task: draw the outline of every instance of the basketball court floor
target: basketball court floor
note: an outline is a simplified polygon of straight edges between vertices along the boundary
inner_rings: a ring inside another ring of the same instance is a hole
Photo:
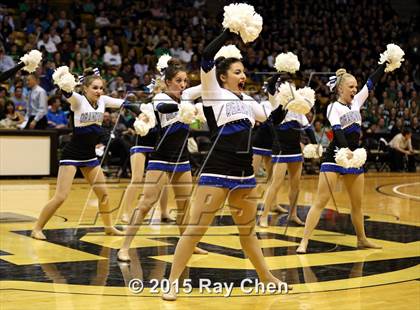
[[[174,224],[160,223],[158,210],[151,216],[141,228],[132,245],[130,264],[117,262],[116,252],[123,242],[123,237],[103,235],[101,221],[97,219],[97,200],[83,180],[76,180],[69,198],[46,227],[47,241],[37,241],[28,236],[41,209],[55,191],[55,179],[33,180],[0,180],[0,235],[1,309],[117,309],[190,309],[194,308],[217,309],[420,309],[420,174],[406,174],[374,173],[366,175],[363,205],[366,218],[365,226],[368,237],[384,247],[380,250],[358,250],[349,212],[349,200],[341,181],[333,193],[339,213],[331,200],[309,244],[309,254],[296,256],[295,251],[303,233],[303,227],[289,226],[285,235],[286,214],[271,213],[271,227],[256,229],[267,262],[275,275],[294,287],[286,294],[270,294],[241,289],[244,279],[249,286],[256,278],[256,272],[241,250],[237,230],[232,221],[228,207],[219,212],[207,234],[199,245],[209,251],[209,255],[193,255],[181,280],[189,279],[193,289],[191,293],[180,292],[177,302],[161,301],[158,284],[168,277],[178,236],[178,228]],[[299,216],[305,218],[316,192],[318,176],[306,176],[302,179],[299,201]],[[118,218],[118,207],[128,180],[109,181],[111,204],[116,207],[114,218]],[[230,297],[224,297],[227,291],[207,290],[199,291],[199,279],[208,279],[213,283],[233,283]],[[141,280],[144,288],[140,293],[134,293],[127,286],[134,280]],[[287,181],[278,196],[279,202],[287,206]]]

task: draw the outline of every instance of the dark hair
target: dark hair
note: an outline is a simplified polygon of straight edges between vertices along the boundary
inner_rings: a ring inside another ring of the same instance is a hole
[[[49,98],[47,103],[49,106],[56,102],[57,99],[61,99],[60,98],[59,96],[53,96]]]
[[[223,83],[220,78],[220,75],[226,75],[228,71],[232,64],[237,62],[241,62],[241,60],[237,58],[232,57],[226,58],[222,56],[220,57],[219,57],[215,60],[216,72],[216,77],[219,84],[221,87],[223,84]]]
[[[406,127],[404,129],[403,127],[402,134],[404,136],[408,134],[411,134],[412,132],[412,130],[410,128]]]
[[[166,81],[172,80],[179,72],[185,72],[187,71],[185,67],[180,60],[179,60],[175,58],[171,58],[168,62],[168,67],[164,70],[165,80]]]
[[[5,102],[4,109],[7,114],[7,108],[10,104],[13,108],[12,114],[13,113],[15,112],[15,104],[12,102],[14,101],[8,100]]]

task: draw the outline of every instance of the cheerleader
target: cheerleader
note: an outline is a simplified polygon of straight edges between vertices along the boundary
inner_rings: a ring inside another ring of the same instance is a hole
[[[160,139],[155,151],[151,153],[147,168],[143,197],[139,202],[130,219],[130,225],[127,230],[127,235],[121,248],[118,253],[118,260],[123,261],[131,261],[128,253],[130,245],[138,230],[140,224],[153,206],[158,200],[163,188],[167,183],[171,183],[176,196],[177,212],[176,220],[182,236],[185,229],[181,225],[188,214],[186,209],[187,199],[192,193],[192,179],[187,142],[189,134],[189,124],[192,120],[185,120],[183,116],[188,108],[191,108],[186,101],[181,102],[181,98],[196,98],[200,92],[200,86],[193,87],[186,90],[187,80],[187,74],[185,69],[178,60],[168,57],[164,72],[164,92],[155,95],[153,99],[154,109],[158,112],[157,119],[161,128]],[[153,118],[153,114],[144,109],[141,116],[149,121]],[[207,251],[196,248],[194,253],[206,255]],[[197,112],[193,105],[193,114]]]
[[[204,111],[212,136],[213,145],[203,165],[191,210],[191,215],[186,230],[178,242],[175,252],[169,280],[171,284],[170,291],[161,297],[166,300],[176,300],[177,282],[193,252],[195,247],[211,224],[217,211],[222,209],[226,198],[231,208],[233,219],[237,225],[241,244],[244,251],[255,267],[261,281],[266,283],[271,282],[281,285],[281,281],[274,277],[270,271],[265,261],[255,233],[256,204],[254,200],[249,199],[256,184],[252,164],[252,155],[250,141],[250,133],[256,120],[262,122],[266,120],[271,111],[271,105],[267,102],[260,104],[247,95],[243,93],[246,78],[243,65],[239,58],[231,57],[226,58],[220,57],[214,61],[214,57],[226,41],[232,38],[233,34],[227,29],[204,49],[201,67],[201,80]]]
[[[79,167],[84,177],[91,186],[97,197],[99,210],[101,216],[105,227],[105,233],[109,235],[121,235],[122,233],[112,226],[111,210],[109,204],[109,196],[105,184],[106,180],[95,153],[95,146],[99,142],[102,131],[101,126],[104,112],[106,108],[112,108],[116,109],[120,108],[124,101],[123,99],[118,99],[103,95],[105,82],[99,75],[95,75],[92,69],[85,70],[83,84],[83,96],[73,91],[76,83],[72,74],[68,71],[68,67],[60,67],[55,72],[53,76],[54,81],[63,91],[72,111],[73,133],[71,141],[64,148],[61,159],[58,173],[56,191],[53,197],[42,210],[33,230],[30,236],[36,239],[45,240],[46,238],[42,231],[46,224],[66,199],[70,192],[72,183],[78,167]]]
[[[253,137],[253,161],[252,163],[254,172],[257,172],[262,162],[267,173],[267,180],[271,179],[273,165],[271,158],[272,156],[273,140],[277,140],[273,122],[275,119],[277,123],[283,119],[284,119],[284,110],[280,107],[271,113],[268,119],[264,122],[257,128],[255,133]],[[274,96],[277,82],[280,74],[276,74],[268,80],[267,85],[267,92],[273,96]],[[278,205],[271,211],[282,212],[286,212],[288,211]]]
[[[264,227],[268,227],[268,213],[276,198],[277,194],[280,189],[285,177],[287,171],[289,178],[289,191],[288,195],[289,201],[289,219],[299,225],[304,225],[297,215],[297,204],[303,160],[302,151],[300,143],[301,139],[301,131],[304,129],[312,144],[317,144],[314,133],[305,115],[297,113],[288,110],[285,117],[280,124],[275,125],[277,143],[273,143],[273,153],[272,157],[273,169],[272,175],[264,203],[264,210],[259,222],[259,226]]]
[[[132,211],[131,207],[136,197],[137,190],[143,179],[145,164],[150,155],[154,150],[159,138],[159,130],[157,125],[149,130],[149,132],[144,136],[136,135],[135,140],[135,146],[131,147],[130,152],[131,170],[132,174],[130,183],[125,192],[121,204],[123,213],[121,219],[122,223],[129,223],[130,217]],[[167,210],[167,190],[164,189],[160,198],[159,202],[161,210],[161,220],[164,222],[173,220],[172,219]]]
[[[273,144],[273,152],[272,157],[273,171],[265,198],[263,213],[258,224],[262,227],[268,227],[268,213],[275,199],[283,181],[287,170],[290,184],[289,189],[289,214],[288,221],[291,220],[300,225],[304,225],[297,215],[297,203],[303,158],[300,141],[303,128],[313,144],[316,144],[315,136],[304,113],[309,111],[315,100],[314,91],[308,87],[303,88],[296,90],[294,85],[288,82],[282,83],[277,92],[276,85],[280,73],[272,78],[276,79],[268,84],[267,90],[270,97],[279,98],[282,103],[279,107],[273,114],[274,126],[275,136],[276,140]],[[276,57],[275,66],[278,72],[283,72],[290,79],[292,74],[299,70],[300,66],[298,58],[295,54],[289,52],[280,54]],[[303,105],[296,106],[301,96]],[[280,211],[285,211],[282,207]]]
[[[367,239],[364,228],[364,219],[362,209],[362,198],[364,187],[364,172],[362,167],[366,159],[366,150],[358,149],[361,130],[361,120],[360,109],[368,97],[369,92],[385,72],[392,71],[400,66],[404,53],[397,45],[389,44],[386,52],[381,55],[380,66],[370,76],[361,90],[357,93],[357,82],[354,76],[341,69],[336,72],[336,76],[330,79],[329,87],[335,89],[338,99],[327,107],[327,117],[333,130],[334,136],[323,157],[320,173],[317,198],[310,210],[307,217],[304,231],[304,235],[296,251],[299,255],[306,253],[309,239],[319,220],[322,211],[330,199],[338,180],[339,174],[343,175],[344,183],[349,195],[351,204],[351,218],[357,237],[357,247],[361,249],[370,248],[378,249],[382,248]]]
[[[21,69],[22,69],[30,73],[34,72],[38,66],[42,59],[42,53],[37,50],[31,50],[31,51],[20,58],[20,62],[16,65],[8,70],[0,74],[0,82],[6,81],[8,79],[13,76]]]
[[[273,139],[273,127],[272,121],[270,116],[266,121],[260,124],[256,130],[253,139],[252,147],[253,155],[253,161],[252,163],[254,172],[257,172],[261,164],[262,163],[267,173],[267,179],[270,179],[272,168],[271,160]]]

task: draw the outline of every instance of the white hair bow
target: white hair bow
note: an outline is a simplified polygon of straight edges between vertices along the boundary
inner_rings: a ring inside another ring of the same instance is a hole
[[[100,70],[97,68],[95,68],[91,71],[93,71],[93,75],[98,76],[100,76]],[[79,84],[82,84],[85,78],[85,76],[84,75],[80,75],[78,76]]]
[[[337,76],[333,76],[329,77],[329,82],[326,84],[329,88],[331,92],[333,91],[336,86],[337,80]]]

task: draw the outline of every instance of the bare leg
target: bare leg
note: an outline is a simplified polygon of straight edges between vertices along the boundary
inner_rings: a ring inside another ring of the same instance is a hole
[[[250,189],[238,189],[231,192],[228,199],[231,210],[232,216],[239,231],[240,242],[243,250],[254,266],[261,281],[265,283],[273,282],[276,283],[280,283],[281,281],[273,276],[268,267],[265,260],[257,237],[255,233],[255,229],[256,213],[257,209],[255,201],[250,199],[249,196],[253,191]]]
[[[269,184],[267,188],[267,191],[264,202],[264,209],[259,221],[259,226],[264,227],[268,227],[268,214],[272,205],[275,201],[278,192],[283,182],[286,172],[287,164],[283,163],[277,163],[273,165],[273,171],[271,179]]]
[[[109,196],[106,185],[106,180],[102,170],[100,166],[94,167],[85,167],[81,168],[82,173],[85,178],[91,186],[96,195],[98,199],[98,207],[102,220],[104,224],[104,229],[106,234],[115,235],[123,235],[122,232],[113,227],[112,222],[112,211],[109,204]]]
[[[270,156],[263,156],[263,161],[264,167],[267,173],[267,180],[269,180],[271,178],[273,170],[273,164]]]
[[[344,176],[344,182],[348,192],[351,203],[351,218],[356,232],[357,238],[357,248],[375,248],[380,249],[381,247],[369,241],[366,236],[364,228],[364,218],[362,208],[362,197],[364,189],[364,174],[355,175],[351,174]]]
[[[254,173],[257,174],[258,171],[262,161],[263,157],[264,156],[254,154],[253,157],[253,159],[252,164]]]
[[[143,196],[139,202],[137,208],[134,209],[130,220],[130,224],[127,230],[123,245],[118,253],[118,259],[122,261],[130,261],[130,258],[128,254],[128,251],[133,240],[142,222],[154,204],[158,201],[160,193],[162,189],[166,182],[166,173],[162,171],[153,170],[149,170],[146,174],[145,182],[144,187]]]
[[[306,220],[303,239],[302,239],[298,248],[296,251],[298,253],[306,253],[306,251],[309,239],[313,231],[317,225],[319,221],[320,216],[324,208],[330,199],[332,194],[329,189],[333,192],[336,186],[339,174],[334,172],[321,172],[319,178],[317,197],[315,202],[308,213]]]
[[[266,171],[267,171],[267,186],[273,175],[273,164],[270,156],[264,156],[263,159],[264,166]],[[280,206],[277,202],[277,194],[274,198],[274,201],[270,210],[278,213],[286,213],[289,211],[288,210]],[[268,190],[268,185],[267,188]]]
[[[178,242],[175,252],[169,280],[171,284],[180,277],[197,244],[208,229],[212,222],[217,211],[222,207],[228,193],[227,189],[205,186],[198,186],[194,201],[192,205],[188,226]],[[176,300],[176,293],[173,288],[168,294],[163,295],[163,298],[167,300]]]
[[[138,189],[140,188],[142,180],[143,180],[144,168],[146,157],[144,153],[133,153],[130,158],[132,172],[131,181],[129,185],[128,185],[123,197],[121,205],[122,205],[122,212],[121,221],[124,223],[128,223],[133,208],[132,207],[134,201],[137,196]]]
[[[75,166],[63,165],[59,167],[57,179],[56,191],[55,191],[54,195],[43,208],[36,223],[31,234],[31,237],[41,240],[45,240],[46,238],[42,231],[42,230],[46,224],[65,200],[70,192],[72,183],[77,169]]]
[[[173,189],[175,194],[175,198],[177,207],[177,212],[176,223],[178,224],[180,232],[182,236],[186,228],[185,226],[188,222],[190,212],[189,207],[191,205],[192,193],[193,189],[191,172],[189,170],[188,172],[176,173],[173,175],[172,182]],[[197,247],[196,247],[193,254],[208,254],[208,252]]]
[[[288,219],[294,222],[299,225],[304,225],[304,222],[301,221],[297,215],[297,206],[299,191],[301,174],[302,170],[302,162],[294,162],[288,163],[289,187],[289,192],[288,196],[289,200],[289,215]]]
[[[161,212],[161,221],[164,222],[170,222],[174,220],[169,211],[168,210],[168,204],[167,206],[168,196],[169,186],[164,186],[162,190],[161,195],[159,201],[160,208]]]

